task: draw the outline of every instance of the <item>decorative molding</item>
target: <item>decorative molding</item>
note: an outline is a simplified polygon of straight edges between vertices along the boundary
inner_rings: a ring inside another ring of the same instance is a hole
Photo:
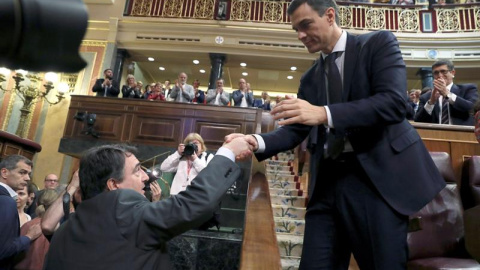
[[[89,40],[83,40],[81,44],[81,46],[90,47],[106,47],[108,43],[108,41]]]

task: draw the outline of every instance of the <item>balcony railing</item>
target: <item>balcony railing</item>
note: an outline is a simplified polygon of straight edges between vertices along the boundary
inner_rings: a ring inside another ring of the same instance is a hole
[[[396,32],[408,32],[412,33],[423,32],[475,32],[480,31],[480,4],[436,5],[429,9],[421,4],[404,6],[384,4],[355,3],[350,2],[339,2],[339,12],[340,26],[345,29],[376,30],[384,29]],[[127,2],[126,16],[136,16],[166,18],[176,18],[214,20],[226,20],[230,21],[287,24],[291,23],[287,11],[290,1],[226,0],[132,0]]]

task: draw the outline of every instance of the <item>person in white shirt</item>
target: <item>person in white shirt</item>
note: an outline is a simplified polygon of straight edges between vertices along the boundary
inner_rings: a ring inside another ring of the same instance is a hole
[[[178,149],[164,160],[160,168],[162,172],[174,172],[176,173],[171,186],[170,194],[175,195],[185,190],[189,186],[200,171],[204,169],[213,157],[214,155],[206,152],[207,149],[203,139],[198,133],[191,133],[186,136],[183,144],[179,144]],[[192,144],[196,146],[197,150],[190,154],[185,152],[186,147]]]
[[[180,72],[182,73],[179,73],[178,79],[175,83],[175,85],[172,90],[170,94],[170,98],[172,98],[175,102],[179,102],[188,103],[192,101],[194,97],[194,90],[193,86],[186,83],[188,77],[185,72]]]
[[[206,102],[208,104],[223,106],[229,105],[228,104],[230,99],[229,95],[230,94],[223,90],[224,84],[224,80],[220,78],[221,79],[217,79],[216,84],[216,89],[210,89],[207,91]]]

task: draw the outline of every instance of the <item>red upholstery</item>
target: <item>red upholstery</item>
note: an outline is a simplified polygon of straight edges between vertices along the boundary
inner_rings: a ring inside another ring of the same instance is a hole
[[[408,269],[480,269],[480,265],[474,260],[469,258],[465,250],[463,240],[464,234],[463,211],[457,183],[449,155],[447,153],[431,152],[431,156],[448,185],[435,198],[417,213],[411,216],[411,218],[420,218],[420,231],[410,232],[408,236],[409,256]]]
[[[463,167],[461,193],[463,205],[465,210],[466,210],[475,206],[480,205],[480,156],[472,156],[472,157],[464,161]]]

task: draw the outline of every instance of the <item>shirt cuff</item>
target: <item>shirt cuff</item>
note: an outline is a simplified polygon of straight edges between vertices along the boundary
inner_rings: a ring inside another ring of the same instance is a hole
[[[333,123],[332,117],[329,109],[328,106],[324,106],[325,110],[326,110],[327,118],[327,126],[330,128],[334,128]]]
[[[256,134],[251,134],[256,138],[258,145],[258,149],[254,152],[257,153],[261,153],[265,152],[266,147],[265,143],[263,139],[260,135]]]
[[[216,155],[224,156],[225,157],[229,159],[233,162],[235,162],[235,156],[233,152],[229,149],[225,147],[220,147],[215,154]]]
[[[434,103],[433,105],[429,103],[429,102],[428,100],[425,104],[424,108],[426,112],[430,115],[431,115],[435,105]]]
[[[452,101],[449,103],[454,103],[456,101],[457,95],[451,92],[450,91],[448,95],[447,93],[447,97]]]

